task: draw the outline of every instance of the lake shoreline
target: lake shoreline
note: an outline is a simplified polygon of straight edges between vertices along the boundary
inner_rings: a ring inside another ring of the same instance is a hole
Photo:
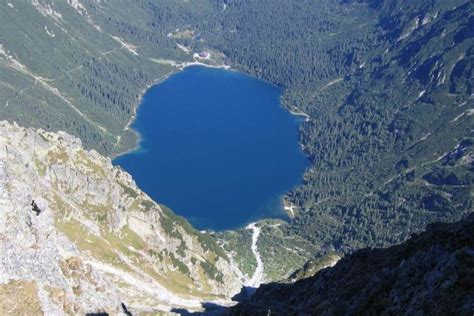
[[[216,69],[221,69],[238,72],[251,77],[265,82],[281,89],[283,88],[273,83],[260,78],[253,74],[235,69],[231,65],[221,64],[215,65],[204,63],[198,60],[197,54],[193,54],[193,61],[184,62],[172,65],[177,70],[173,70],[162,76],[154,80],[143,89],[138,96],[136,104],[133,108],[133,113],[123,130],[123,132],[119,139],[128,131],[132,132],[137,136],[136,143],[134,146],[121,152],[115,154],[110,158],[113,160],[121,156],[140,150],[140,143],[142,140],[140,133],[131,127],[136,119],[138,109],[143,102],[143,98],[147,91],[154,86],[162,83],[174,75],[184,71],[187,67],[199,66]],[[299,117],[304,117],[306,122],[310,121],[311,117],[307,114],[299,110],[289,109],[280,99],[280,103],[283,108],[293,115]],[[300,147],[304,146],[300,142]],[[120,140],[115,144],[118,145]]]
[[[295,111],[285,107],[285,109],[286,109],[292,114],[296,116],[300,116],[301,118],[301,116],[305,118],[305,122],[311,121],[309,120],[311,119],[309,115],[301,111]]]
[[[174,74],[178,72],[175,71],[171,71],[166,74],[156,79],[150,84],[147,85],[140,93],[137,99],[136,106],[133,107],[132,114],[128,122],[124,128],[121,136],[119,136],[119,141],[115,144],[118,145],[120,141],[120,139],[127,131],[131,131],[133,133],[137,136],[136,143],[134,146],[121,152],[114,154],[110,159],[114,160],[121,156],[131,153],[140,149],[140,143],[142,139],[141,134],[136,130],[131,127],[135,121],[137,116],[138,109],[143,102],[143,98],[147,91],[154,86],[161,83],[166,80]]]
[[[281,104],[280,99],[282,88],[250,75],[234,71],[230,74],[226,65],[210,65],[197,62],[188,62],[182,66],[189,74],[175,78],[174,75],[182,73],[181,69],[173,70],[157,79],[143,90],[136,110],[127,127],[140,135],[138,146],[115,157],[113,161],[131,174],[141,189],[153,198],[172,208],[178,214],[185,217],[197,228],[218,231],[228,230],[228,227],[241,227],[246,223],[240,219],[258,220],[268,218],[288,219],[288,215],[281,200],[284,196],[302,181],[301,177],[307,167],[306,156],[299,150],[298,127],[301,120],[294,120],[294,114]],[[235,203],[235,194],[251,198],[248,206]],[[217,138],[213,140],[213,134],[200,134],[200,125],[206,129],[219,130]],[[227,188],[219,198],[205,192],[214,192],[220,186]],[[247,148],[225,140],[238,139],[243,136]],[[280,162],[268,163],[270,157],[277,157]],[[228,212],[233,215],[221,220],[219,216]],[[236,167],[235,172],[226,171],[229,165]],[[203,162],[202,156],[210,158],[212,162]],[[255,120],[248,122],[248,117],[255,114]],[[193,200],[198,201],[199,206],[191,205]],[[179,202],[185,195],[189,201]],[[217,153],[222,150],[226,153],[224,157]],[[225,213],[215,210],[216,202],[219,210],[225,210]],[[205,180],[205,185],[194,183]],[[200,168],[209,174],[201,174]],[[226,107],[214,106],[225,103]],[[202,70],[210,67],[217,70]],[[212,214],[222,213],[216,218]],[[249,130],[242,135],[242,129]],[[154,179],[161,179],[158,185]],[[213,177],[219,181],[218,187]],[[283,126],[281,130],[275,126]],[[240,182],[252,184],[248,186]],[[173,82],[168,81],[172,76]]]
[[[112,160],[116,159],[121,156],[140,150],[140,142],[142,141],[142,137],[140,133],[136,130],[130,127],[135,122],[138,110],[138,109],[143,102],[143,98],[147,91],[154,86],[162,83],[168,79],[172,76],[185,70],[186,68],[194,66],[199,66],[218,69],[224,69],[230,71],[235,71],[231,66],[223,64],[221,65],[212,65],[204,63],[197,61],[195,56],[193,56],[194,61],[184,62],[180,64],[175,65],[176,69],[171,71],[164,75],[154,80],[143,89],[140,93],[134,106],[132,111],[132,115],[123,130],[122,135],[119,136],[114,148],[120,143],[121,138],[127,131],[131,131],[133,133],[137,136],[136,144],[130,148],[118,153],[113,154],[111,158]]]

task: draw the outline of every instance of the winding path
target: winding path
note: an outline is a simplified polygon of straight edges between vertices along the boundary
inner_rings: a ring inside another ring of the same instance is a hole
[[[257,262],[257,266],[253,275],[251,279],[247,281],[246,285],[250,287],[254,287],[255,288],[259,286],[263,281],[264,273],[264,267],[263,262],[257,248],[257,243],[260,232],[260,228],[255,225],[255,223],[253,223],[249,225],[245,228],[252,230],[253,231],[252,238],[252,242],[251,249],[255,257]]]

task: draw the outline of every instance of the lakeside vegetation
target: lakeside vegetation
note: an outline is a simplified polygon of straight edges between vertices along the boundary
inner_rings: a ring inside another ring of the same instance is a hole
[[[286,234],[300,236],[317,244],[343,252],[350,252],[357,247],[384,246],[405,240],[412,233],[422,230],[427,223],[435,221],[452,221],[473,210],[472,118],[472,73],[474,46],[473,3],[464,1],[321,1],[316,4],[310,0],[294,3],[283,1],[227,1],[229,13],[223,24],[223,35],[216,45],[243,69],[286,88],[284,104],[291,109],[299,109],[312,118],[301,126],[301,141],[312,162],[303,185],[292,191],[290,200],[302,210],[290,225],[282,226]]]
[[[120,0],[113,3],[85,2],[82,16],[67,4],[47,2],[62,16],[53,18],[30,4],[14,2],[15,9],[22,11],[20,24],[13,8],[1,3],[0,17],[7,27],[1,30],[0,70],[0,99],[6,106],[0,106],[0,116],[24,125],[67,131],[80,137],[87,147],[111,155],[133,147],[137,139],[131,132],[122,132],[132,115],[142,89],[159,77],[178,68],[153,62],[153,58],[181,62],[193,59],[182,47],[197,52],[208,49],[235,68],[284,87],[283,103],[290,109],[307,113],[311,119],[301,125],[301,142],[312,163],[305,177],[304,183],[290,194],[290,202],[299,207],[298,216],[288,224],[263,231],[261,237],[267,257],[292,253],[282,248],[271,249],[282,240],[301,240],[301,256],[306,257],[332,251],[349,252],[361,247],[390,245],[404,240],[433,221],[453,221],[473,210],[473,117],[474,3],[463,0],[340,0],[300,1],[268,0],[144,1]],[[275,278],[285,273],[276,267],[269,273]],[[26,68],[15,68],[14,60],[21,62]],[[254,262],[249,261],[245,272],[249,274]],[[242,235],[231,240],[248,240],[248,236]]]

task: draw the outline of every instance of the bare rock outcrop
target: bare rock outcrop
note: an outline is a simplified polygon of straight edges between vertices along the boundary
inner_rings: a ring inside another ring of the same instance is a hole
[[[9,297],[0,306],[0,313],[29,313],[34,308],[46,314],[78,314],[104,312],[117,315],[123,312],[122,302],[130,311],[169,311],[175,308],[199,310],[203,302],[210,301],[225,304],[234,293],[239,291],[241,285],[225,254],[209,235],[195,231],[186,220],[174,214],[167,208],[154,202],[136,186],[130,175],[94,151],[83,151],[80,140],[63,132],[53,133],[25,128],[3,121],[0,125],[0,254],[0,297]]]

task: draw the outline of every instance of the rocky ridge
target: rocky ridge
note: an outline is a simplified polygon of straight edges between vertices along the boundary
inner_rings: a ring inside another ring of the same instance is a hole
[[[226,305],[231,296],[240,290],[241,283],[223,251],[209,235],[194,230],[186,220],[174,214],[167,208],[154,202],[136,186],[130,175],[96,152],[83,150],[80,140],[63,132],[53,133],[23,127],[3,121],[0,124],[0,253],[0,314],[16,313],[25,314],[79,314],[103,312],[119,314],[127,310],[143,312],[170,311],[177,309],[200,310],[202,303],[210,301]]]

